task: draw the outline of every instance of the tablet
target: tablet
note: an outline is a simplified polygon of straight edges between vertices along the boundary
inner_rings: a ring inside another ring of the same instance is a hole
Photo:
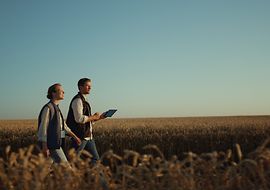
[[[104,117],[110,117],[118,110],[116,109],[111,109],[103,113]]]

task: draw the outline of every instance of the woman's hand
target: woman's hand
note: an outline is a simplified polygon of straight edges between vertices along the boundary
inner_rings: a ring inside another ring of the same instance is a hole
[[[45,157],[49,157],[50,153],[49,154],[49,149],[47,148],[47,144],[48,143],[44,142],[42,144],[42,152]]]
[[[69,132],[68,130],[68,134],[75,140],[78,145],[82,144],[81,143],[81,139],[79,138],[70,130]]]
[[[81,139],[76,136],[75,138],[74,136],[75,142],[76,140],[77,145],[81,145]]]

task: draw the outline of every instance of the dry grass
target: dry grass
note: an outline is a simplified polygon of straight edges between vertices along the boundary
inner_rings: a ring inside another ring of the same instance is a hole
[[[130,149],[142,152],[142,147],[148,144],[153,144],[157,145],[167,158],[175,154],[180,157],[183,152],[191,151],[196,153],[209,152],[216,150],[225,150],[233,147],[233,145],[237,143],[241,145],[245,154],[253,150],[265,140],[270,133],[270,119],[269,115],[264,117],[217,117],[177,118],[133,119],[105,120],[97,123],[95,133],[96,140],[100,150],[103,152],[111,148],[119,154],[122,154],[122,150],[126,149]]]
[[[0,157],[3,153],[3,151],[6,146],[10,145],[12,148],[12,150],[16,150],[22,147],[28,146],[36,142],[37,138],[36,136],[37,130],[37,121],[35,120],[0,120]]]
[[[184,118],[157,118],[135,119],[110,119],[97,122],[94,126],[94,134],[98,150],[101,154],[112,148],[118,154],[122,156],[124,148],[144,153],[143,147],[149,144],[156,144],[164,154],[166,159],[176,154],[179,157],[183,157],[183,152],[191,151],[196,153],[209,152],[216,150],[220,150],[224,151],[228,149],[233,149],[234,144],[238,143],[242,148],[244,155],[255,149],[259,145],[270,135],[270,116],[258,116],[254,117],[206,117]],[[11,145],[13,151],[19,148],[27,146],[36,142],[37,121],[33,120],[22,120],[18,121],[0,121],[0,154],[7,145]]]
[[[154,189],[159,190],[182,190],[198,190],[202,189],[209,190],[252,190],[259,189],[266,190],[270,188],[270,149],[267,147],[270,140],[268,140],[254,151],[248,155],[246,159],[242,159],[241,154],[240,146],[238,146],[238,162],[235,161],[231,149],[224,152],[219,152],[205,153],[198,155],[191,152],[186,153],[184,159],[180,160],[174,156],[169,160],[165,159],[161,151],[154,145],[149,145],[144,149],[151,149],[157,152],[159,156],[154,156],[150,154],[141,154],[127,149],[122,157],[110,151],[106,152],[102,157],[102,161],[108,163],[108,167],[99,163],[95,166],[88,165],[89,159],[84,160],[78,159],[75,155],[72,149],[69,154],[71,167],[64,165],[53,165],[41,155],[32,154],[33,146],[29,148],[21,149],[16,153],[12,152],[7,148],[6,153],[6,157],[0,159],[0,189],[29,190],[39,190],[52,189],[56,190],[85,189],[102,189],[101,179],[112,190],[133,190],[137,189],[150,190]]]
[[[23,189],[27,190],[58,189],[101,189],[100,179],[105,180],[110,189],[147,189],[181,189],[185,190],[210,189],[228,190],[247,189],[270,189],[270,152],[268,145],[270,140],[265,141],[270,133],[270,117],[265,115],[260,117],[219,117],[197,118],[115,119],[105,120],[98,122],[94,125],[96,142],[99,151],[102,156],[101,162],[94,167],[88,164],[91,157],[86,155],[86,160],[77,159],[72,149],[69,154],[70,168],[65,165],[53,165],[40,154],[35,153],[34,146],[22,149],[17,148],[28,146],[36,142],[36,136],[37,122],[33,120],[11,121],[0,121],[0,142],[2,153],[0,160],[0,189]],[[17,150],[17,154],[12,150]]]

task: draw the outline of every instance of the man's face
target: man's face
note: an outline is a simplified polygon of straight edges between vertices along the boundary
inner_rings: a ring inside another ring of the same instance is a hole
[[[90,94],[91,86],[91,84],[92,86],[91,81],[86,81],[88,82],[85,82],[84,86],[81,86],[80,88],[80,92],[83,94]]]
[[[54,94],[54,98],[57,100],[63,100],[64,98],[64,90],[62,86],[56,86],[56,92],[52,94]]]

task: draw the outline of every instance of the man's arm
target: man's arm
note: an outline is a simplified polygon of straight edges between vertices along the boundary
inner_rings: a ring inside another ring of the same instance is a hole
[[[95,113],[95,114],[91,116],[87,116],[83,115],[83,104],[81,99],[79,98],[75,98],[77,99],[73,100],[72,105],[71,104],[73,111],[74,117],[76,122],[79,123],[83,124],[85,123],[99,120],[100,116],[100,114],[99,113]]]

